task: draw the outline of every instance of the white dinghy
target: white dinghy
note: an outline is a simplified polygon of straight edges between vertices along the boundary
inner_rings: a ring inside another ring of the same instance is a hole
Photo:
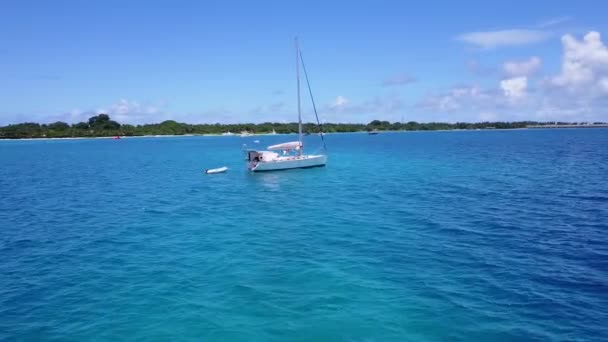
[[[207,169],[204,171],[206,175],[207,174],[214,174],[223,173],[227,171],[228,169],[228,167],[224,167],[226,166],[218,168],[212,169]]]

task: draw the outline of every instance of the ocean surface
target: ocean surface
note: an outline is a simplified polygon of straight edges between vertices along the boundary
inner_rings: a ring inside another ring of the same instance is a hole
[[[329,160],[325,168],[251,174],[245,170],[241,144],[253,147],[294,140],[296,136],[131,138],[123,139],[0,141],[0,341],[573,341],[608,341],[608,129],[556,129],[385,133],[373,136],[365,134],[326,134]],[[229,166],[229,173],[204,176],[202,169]],[[319,136],[307,136],[308,153],[321,146]]]

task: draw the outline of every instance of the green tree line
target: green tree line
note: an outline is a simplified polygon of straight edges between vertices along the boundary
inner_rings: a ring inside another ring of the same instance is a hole
[[[81,122],[73,124],[58,122],[43,124],[27,122],[0,127],[0,139],[41,138],[90,137],[129,136],[159,135],[218,134],[229,132],[237,134],[246,131],[252,133],[269,133],[273,131],[280,134],[298,132],[298,123],[273,123],[269,122],[256,124],[252,123],[236,124],[187,124],[169,120],[156,124],[132,125],[119,123],[113,120],[106,114],[100,114],[89,118],[88,122]],[[509,122],[449,123],[436,122],[420,123],[412,121],[406,123],[375,120],[367,124],[343,123],[326,123],[322,125],[323,131],[328,133],[339,132],[392,131],[419,131],[465,129],[505,129],[524,128],[530,125],[543,125],[556,124],[531,121]],[[319,125],[312,123],[307,123],[302,126],[305,133],[320,133]],[[570,124],[563,122],[558,122],[558,124]]]

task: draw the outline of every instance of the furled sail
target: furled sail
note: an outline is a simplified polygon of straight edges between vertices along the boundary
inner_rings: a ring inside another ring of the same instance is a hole
[[[293,142],[288,142],[274,145],[268,146],[268,150],[289,150],[293,149],[297,150],[301,148],[301,144],[298,140]]]

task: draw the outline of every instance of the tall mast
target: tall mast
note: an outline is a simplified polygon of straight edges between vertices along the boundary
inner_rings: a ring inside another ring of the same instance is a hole
[[[298,154],[301,155],[302,153],[302,127],[301,110],[300,87],[300,77],[299,62],[300,56],[298,39],[296,36],[295,40],[296,60],[296,66],[297,88],[297,95],[298,117],[298,132],[299,136],[298,139],[300,147]]]

